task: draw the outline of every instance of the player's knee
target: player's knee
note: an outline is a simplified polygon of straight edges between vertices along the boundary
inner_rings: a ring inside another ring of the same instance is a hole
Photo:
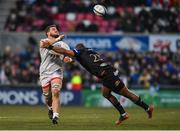
[[[48,103],[49,99],[49,94],[50,96],[49,92],[45,92],[43,93],[45,100],[45,102]]]
[[[112,94],[104,92],[102,93],[103,97],[106,97],[104,98],[109,99],[111,95]]]
[[[128,87],[124,88],[123,87],[121,94],[122,95],[127,98],[129,99],[133,99],[130,97],[132,97],[131,92],[126,88]]]
[[[53,83],[55,84],[52,84],[52,92],[53,96],[54,96],[58,97],[59,95],[60,90],[61,88],[61,84],[57,83]]]
[[[52,90],[57,90],[55,89],[60,90],[62,86],[62,85],[58,83],[53,83],[52,86]]]
[[[43,92],[43,94],[46,100],[48,99],[50,94],[48,93],[50,92]]]
[[[60,90],[58,89],[53,89],[52,93],[53,95],[53,97],[59,97]]]

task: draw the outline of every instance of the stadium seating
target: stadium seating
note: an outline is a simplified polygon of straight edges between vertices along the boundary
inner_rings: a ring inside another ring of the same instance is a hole
[[[29,30],[34,31],[42,31],[44,26],[50,23],[56,23],[60,24],[62,21],[66,21],[66,24],[69,25],[72,23],[70,19],[75,19],[76,23],[72,25],[75,27],[71,27],[64,28],[63,32],[67,32],[76,31],[71,29],[76,27],[82,20],[88,20],[94,23],[98,24],[99,32],[101,33],[118,31],[127,32],[137,32],[162,33],[166,32],[171,33],[176,33],[180,32],[179,22],[178,20],[179,16],[178,13],[178,9],[180,2],[173,0],[175,1],[164,2],[166,1],[146,0],[142,1],[136,0],[118,1],[116,0],[110,3],[107,3],[106,7],[108,8],[108,13],[106,18],[101,17],[97,16],[93,13],[92,8],[95,3],[89,0],[83,1],[75,1],[71,0],[65,1],[64,0],[60,1],[52,0],[53,1],[44,0],[42,3],[38,0],[34,0],[30,5],[28,0],[17,0],[16,8],[16,12],[10,12],[9,16],[7,19],[4,29],[7,31],[12,31],[17,30],[20,25],[27,22],[26,16],[27,18],[29,14],[33,18],[33,22],[37,20],[36,17],[42,18],[46,23],[43,24],[37,29],[31,26]],[[128,28],[124,28],[124,22],[126,25],[126,18],[128,17],[130,21],[133,21],[133,25]],[[109,29],[102,29],[98,23],[101,23],[103,19],[107,19],[107,23],[103,22],[103,27],[106,27],[106,25],[109,25]],[[145,23],[151,20],[153,20],[154,27],[150,27]],[[115,20],[119,21],[115,25],[111,25],[111,20]],[[142,21],[145,16],[143,15],[151,15],[151,17],[146,17],[146,21]],[[16,16],[13,21],[11,19],[12,13]],[[18,15],[21,14],[24,13],[20,20]],[[47,18],[43,18],[43,14],[46,13]],[[165,12],[166,14],[166,18],[162,17]],[[18,31],[27,31],[22,28]],[[80,30],[83,32],[87,32],[89,30]],[[168,24],[161,25],[166,22]],[[137,29],[132,26],[137,26]],[[172,21],[169,24],[168,21]]]

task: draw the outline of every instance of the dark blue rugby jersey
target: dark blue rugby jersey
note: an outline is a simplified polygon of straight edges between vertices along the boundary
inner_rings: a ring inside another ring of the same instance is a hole
[[[73,52],[74,50],[76,60],[89,72],[94,75],[98,77],[100,77],[100,75],[102,72],[103,71],[106,69],[112,69],[113,67],[107,63],[104,59],[102,59],[98,53],[94,51],[90,48],[86,48],[84,49],[78,49],[80,50],[74,49]]]

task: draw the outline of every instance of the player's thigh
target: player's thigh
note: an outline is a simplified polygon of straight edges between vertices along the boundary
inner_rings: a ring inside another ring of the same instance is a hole
[[[63,74],[63,70],[61,69],[59,69],[53,73],[52,74],[50,77],[51,81],[50,79],[51,83],[51,85],[52,89],[56,89],[60,90],[62,87]]]
[[[120,94],[124,96],[128,96],[129,95],[129,91],[127,87],[122,88],[119,92]]]
[[[120,90],[125,87],[124,83],[122,81],[119,77],[114,75],[113,73],[112,75],[111,75],[107,78],[104,80],[103,81],[103,85],[108,88],[112,91],[118,94],[119,94]]]
[[[50,79],[47,75],[40,75],[40,81],[43,93],[48,93],[51,88]]]
[[[111,91],[108,87],[104,86],[101,88],[102,95],[106,98],[108,98],[110,96],[111,92]]]

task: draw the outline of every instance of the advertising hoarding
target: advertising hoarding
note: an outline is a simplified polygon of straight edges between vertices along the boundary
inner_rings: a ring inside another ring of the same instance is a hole
[[[17,88],[7,87],[0,87],[0,104],[7,105],[39,105],[44,104],[44,97],[40,88],[41,87],[32,88],[34,87],[21,87]],[[73,105],[81,105],[81,91],[70,91],[65,90],[61,91],[61,99],[60,97],[61,104],[66,106]]]
[[[169,47],[171,51],[175,52],[177,49],[177,47],[180,47],[180,35],[150,35],[149,38],[149,50],[152,51],[159,51],[163,49],[167,49],[165,48]]]

